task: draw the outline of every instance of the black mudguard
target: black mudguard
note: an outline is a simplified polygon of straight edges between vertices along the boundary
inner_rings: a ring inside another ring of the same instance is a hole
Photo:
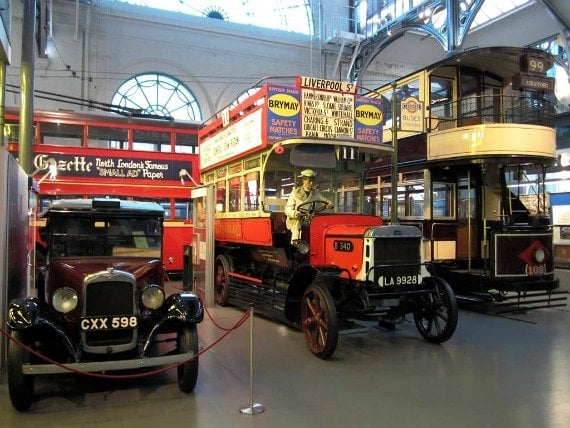
[[[180,326],[199,323],[203,320],[204,310],[202,303],[194,293],[182,293],[180,294],[174,294],[168,297],[162,306],[156,311],[152,315],[148,322],[152,327],[142,342],[143,344],[142,348],[144,354],[150,348],[154,336],[159,333],[174,332],[178,331]]]
[[[51,309],[45,302],[36,298],[16,298],[11,301],[8,308],[8,312],[7,323],[9,328],[13,330],[29,330],[40,327],[52,330],[61,340],[67,350],[75,361],[79,361],[81,353],[80,346],[76,343],[68,336],[62,323],[53,316]]]

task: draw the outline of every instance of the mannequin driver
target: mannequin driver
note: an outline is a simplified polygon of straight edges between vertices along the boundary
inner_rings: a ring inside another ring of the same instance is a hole
[[[306,169],[300,172],[301,186],[294,188],[290,194],[285,208],[285,212],[287,217],[286,224],[287,228],[292,231],[291,242],[294,243],[300,238],[300,234],[303,214],[298,209],[299,205],[306,203],[320,201],[326,204],[326,208],[332,208],[332,202],[323,196],[319,190],[314,188],[314,183],[317,173],[311,169]]]

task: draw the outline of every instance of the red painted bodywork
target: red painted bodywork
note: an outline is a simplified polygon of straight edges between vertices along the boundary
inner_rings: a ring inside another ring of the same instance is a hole
[[[343,277],[353,277],[361,270],[363,258],[364,240],[364,233],[371,227],[383,225],[381,218],[374,216],[367,216],[348,214],[331,214],[318,216],[311,221],[309,242],[310,246],[310,265],[332,265],[347,269],[348,273],[342,273]],[[350,242],[350,251],[334,249],[337,241]]]
[[[217,219],[215,225],[215,235],[217,241],[238,243],[242,244],[266,246],[272,245],[272,234],[271,221],[269,217],[262,217],[260,218],[239,218]]]

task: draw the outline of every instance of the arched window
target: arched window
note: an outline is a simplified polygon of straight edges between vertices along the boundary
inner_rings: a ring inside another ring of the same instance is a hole
[[[112,104],[119,106],[132,113],[170,117],[181,120],[202,121],[202,114],[194,96],[188,88],[181,82],[169,76],[157,73],[145,73],[130,78],[119,87],[112,99]]]

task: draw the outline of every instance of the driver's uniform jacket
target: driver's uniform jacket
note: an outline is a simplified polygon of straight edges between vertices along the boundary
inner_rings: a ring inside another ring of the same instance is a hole
[[[309,193],[301,186],[293,189],[289,196],[285,209],[286,219],[286,226],[292,233],[291,239],[292,243],[300,238],[300,232],[302,224],[302,218],[296,217],[297,208],[300,204],[308,202],[323,201],[330,203],[330,201],[322,195],[320,191],[314,188]]]

